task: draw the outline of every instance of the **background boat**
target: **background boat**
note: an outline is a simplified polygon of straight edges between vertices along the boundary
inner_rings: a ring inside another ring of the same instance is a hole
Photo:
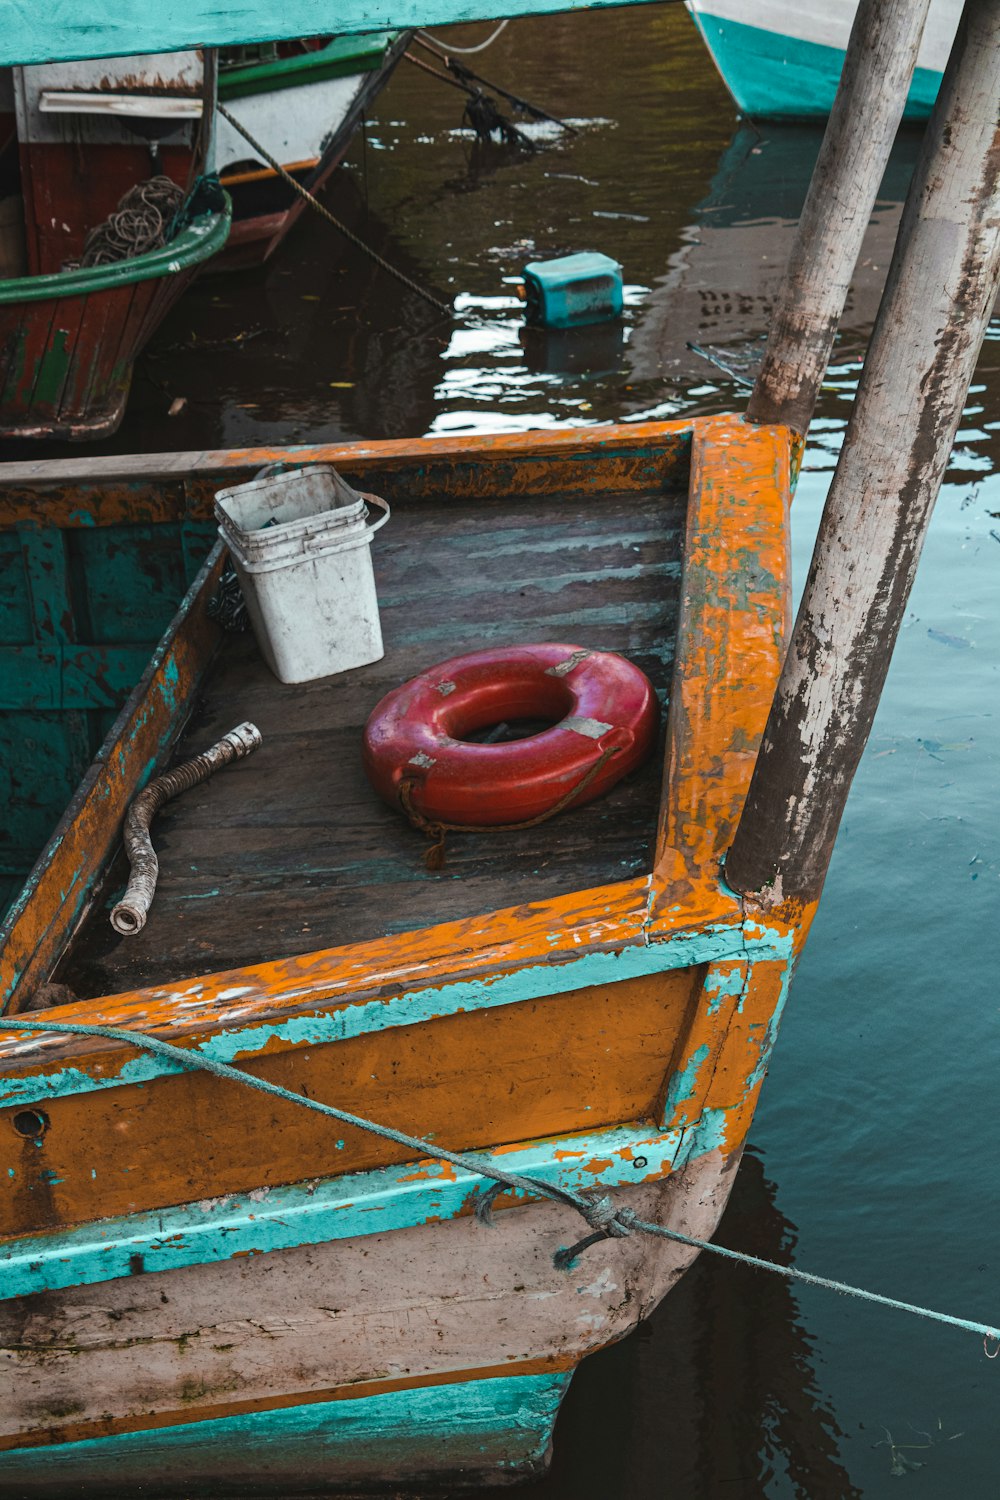
[[[259,158],[227,119],[203,118],[204,99],[215,97],[215,55],[192,52],[8,68],[0,72],[0,261],[7,276],[0,286],[4,338],[0,378],[0,434],[21,438],[92,439],[113,432],[122,418],[135,358],[198,269],[214,259],[219,269],[266,260],[288,232],[304,205],[293,189]],[[374,35],[228,51],[219,90],[228,107],[264,149],[315,192],[341,161],[364,111],[389,76],[409,34]],[[210,162],[216,161],[237,203],[229,246],[222,222],[190,231],[173,256],[131,254],[112,265],[78,267],[90,231],[114,214],[135,185],[157,179],[187,191]]]
[[[80,440],[114,433],[122,418],[137,355],[202,265],[225,245],[231,206],[217,185],[200,179],[211,157],[210,118],[203,118],[203,99],[214,98],[215,66],[205,69],[201,55],[189,52],[162,59],[141,75],[145,88],[135,92],[137,58],[5,70],[1,85],[6,91],[0,175],[5,213],[4,281],[0,281],[0,433],[8,437]],[[179,134],[184,144],[163,162],[160,139]]]
[[[225,50],[220,57],[218,97],[258,141],[311,193],[318,193],[342,161],[359,124],[392,73],[413,33],[397,31]],[[233,200],[233,223],[227,248],[212,269],[221,270],[262,263],[275,251],[301,214],[306,204],[255,151],[225,118],[217,119],[216,162],[221,181]]]
[[[224,246],[229,231],[229,207],[225,206],[198,214],[159,248],[112,263],[2,281],[0,291],[0,437],[82,439],[114,433],[122,419],[136,358],[163,318],[204,264]]]
[[[684,0],[739,111],[752,118],[807,120],[828,116],[836,92],[856,6],[855,0]],[[904,117],[911,120],[927,119],[936,96],[961,10],[960,0],[932,0]]]
[[[89,62],[57,63],[0,70],[0,140],[6,139],[5,178],[0,198],[22,197],[25,222],[24,269],[30,273],[53,272],[78,251],[81,227],[103,219],[133,183],[160,172],[185,187],[196,170],[206,59],[200,51],[143,55]],[[410,33],[381,32],[367,35],[230,48],[218,59],[218,97],[268,152],[311,191],[319,189],[340,162],[363,115],[388,79]],[[225,119],[214,121],[213,164],[233,202],[233,226],[225,258],[216,261],[215,269],[257,263],[272,253],[296,220],[303,203]]]

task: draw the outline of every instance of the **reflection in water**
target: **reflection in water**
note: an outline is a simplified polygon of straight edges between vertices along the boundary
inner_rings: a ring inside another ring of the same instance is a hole
[[[816,1381],[812,1341],[801,1325],[794,1288],[782,1278],[703,1255],[635,1336],[591,1358],[576,1375],[557,1425],[553,1471],[547,1479],[517,1492],[529,1500],[716,1500],[759,1500],[783,1492],[813,1500],[851,1500],[860,1495],[838,1458],[839,1426]],[[765,1176],[762,1160],[751,1150],[746,1153],[717,1236],[718,1242],[784,1264],[793,1260],[796,1230],[776,1205],[777,1187]],[[506,1489],[486,1491],[490,1500],[513,1494]]]
[[[706,374],[707,366],[694,359],[688,344],[704,345],[741,374],[752,377],[763,353],[763,343],[823,135],[819,129],[739,124],[719,163],[706,194],[682,234],[683,242],[645,300],[629,347],[629,365],[633,379]],[[875,318],[920,137],[913,131],[902,134],[894,149],[849,289],[838,340],[840,356],[859,353]]]
[[[609,375],[617,371],[621,363],[624,349],[624,328],[620,319],[571,330],[521,326],[519,338],[528,370],[533,373]]]
[[[346,248],[330,226],[306,215],[272,264],[257,271],[197,283],[159,333],[141,368],[121,433],[89,452],[169,450],[274,441],[312,441],[555,425],[640,415],[732,403],[711,371],[697,371],[701,394],[678,390],[674,378],[631,378],[625,359],[535,364],[519,346],[522,310],[509,299],[526,262],[581,250],[598,250],[623,263],[628,293],[624,337],[629,338],[646,289],[661,276],[732,133],[732,111],[692,24],[679,7],[647,7],[606,16],[596,11],[514,21],[490,52],[489,73],[578,129],[573,136],[546,124],[524,124],[537,148],[530,154],[480,146],[460,127],[462,97],[414,69],[398,69],[378,103],[379,114],[352,149],[351,170],[333,183],[329,205],[411,277],[481,316],[436,329],[432,311]],[[166,416],[176,396],[189,398],[179,416]],[[410,377],[395,379],[395,372],[415,360]],[[396,393],[383,407],[377,392],[383,387]],[[66,450],[38,445],[38,457]],[[460,359],[446,337],[463,344]]]

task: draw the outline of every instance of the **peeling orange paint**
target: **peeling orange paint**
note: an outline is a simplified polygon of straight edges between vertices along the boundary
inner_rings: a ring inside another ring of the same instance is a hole
[[[638,491],[690,470],[683,592],[655,863],[650,875],[419,930],[52,1009],[46,1016],[144,1029],[188,1047],[239,1029],[349,1014],[354,1007],[467,982],[489,986],[529,970],[685,939],[696,949],[720,929],[749,932],[752,921],[782,937],[806,929],[811,912],[754,912],[724,886],[719,867],[741,808],[780,664],[788,622],[788,505],[795,450],[790,432],[723,418],[488,439],[344,445],[295,450],[296,463],[334,462],[348,478],[375,490],[389,476],[413,497],[447,494],[458,505],[508,494]],[[735,958],[481,1009],[426,1006],[417,1024],[317,1042],[272,1035],[236,1062],[261,1075],[450,1146],[521,1149],[526,1142],[638,1119],[687,1130],[708,1107],[726,1111],[725,1151],[740,1148],[760,1085],[755,1073],[786,966]],[[49,1100],[52,1122],[38,1162],[65,1179],[44,1195],[21,1194],[2,1227],[12,1232],[160,1206],[265,1183],[341,1174],[406,1160],[405,1150],[346,1129],[342,1150],[325,1120],[277,1100],[266,1106],[204,1074],[189,1073]],[[140,508],[145,516],[205,511],[212,491],[290,453],[257,450],[134,460],[104,459],[6,467],[11,517],[86,515],[105,526]],[[138,752],[83,802],[66,834],[67,848],[22,914],[3,959],[10,982],[19,967],[23,997],[64,948],[73,924],[49,922],[53,887],[68,880],[83,848],[102,858],[145,764]],[[31,1036],[27,1017],[25,1034],[0,1037],[0,1078],[47,1074],[62,1063],[98,1076],[137,1055],[117,1041]],[[179,691],[189,694],[215,643],[203,620],[207,582],[176,627]],[[149,721],[149,736],[167,732],[167,701]],[[407,1181],[444,1173],[437,1166],[415,1168]],[[211,1150],[192,1152],[210,1120]]]

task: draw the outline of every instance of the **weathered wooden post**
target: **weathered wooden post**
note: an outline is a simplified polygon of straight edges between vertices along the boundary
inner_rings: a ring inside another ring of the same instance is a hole
[[[762,364],[747,408],[747,419],[759,423],[781,422],[804,434],[812,416],[863,239],[904,109],[930,0],[861,0],[853,25],[839,87],[796,234]]]
[[[726,863],[726,879],[737,891],[756,894],[766,905],[783,898],[813,900],[820,892],[853,775],[868,737],[932,508],[938,493],[1000,278],[1000,0],[968,0],[905,207],[895,254],[818,537],[805,590],[742,818]]]

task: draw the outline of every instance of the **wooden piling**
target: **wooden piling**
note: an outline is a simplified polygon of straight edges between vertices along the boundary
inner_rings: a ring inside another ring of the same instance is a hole
[[[855,769],[868,737],[931,513],[947,463],[1000,279],[1000,0],[968,0],[905,207],[888,281],[819,532],[805,590],[742,818],[726,862],[726,878],[737,891],[757,894],[766,906],[787,897],[811,901],[819,894]]]
[[[783,423],[804,434],[812,416],[863,239],[910,88],[930,0],[861,0],[854,22],[838,90],[795,237],[762,364],[746,411],[750,422]]]

